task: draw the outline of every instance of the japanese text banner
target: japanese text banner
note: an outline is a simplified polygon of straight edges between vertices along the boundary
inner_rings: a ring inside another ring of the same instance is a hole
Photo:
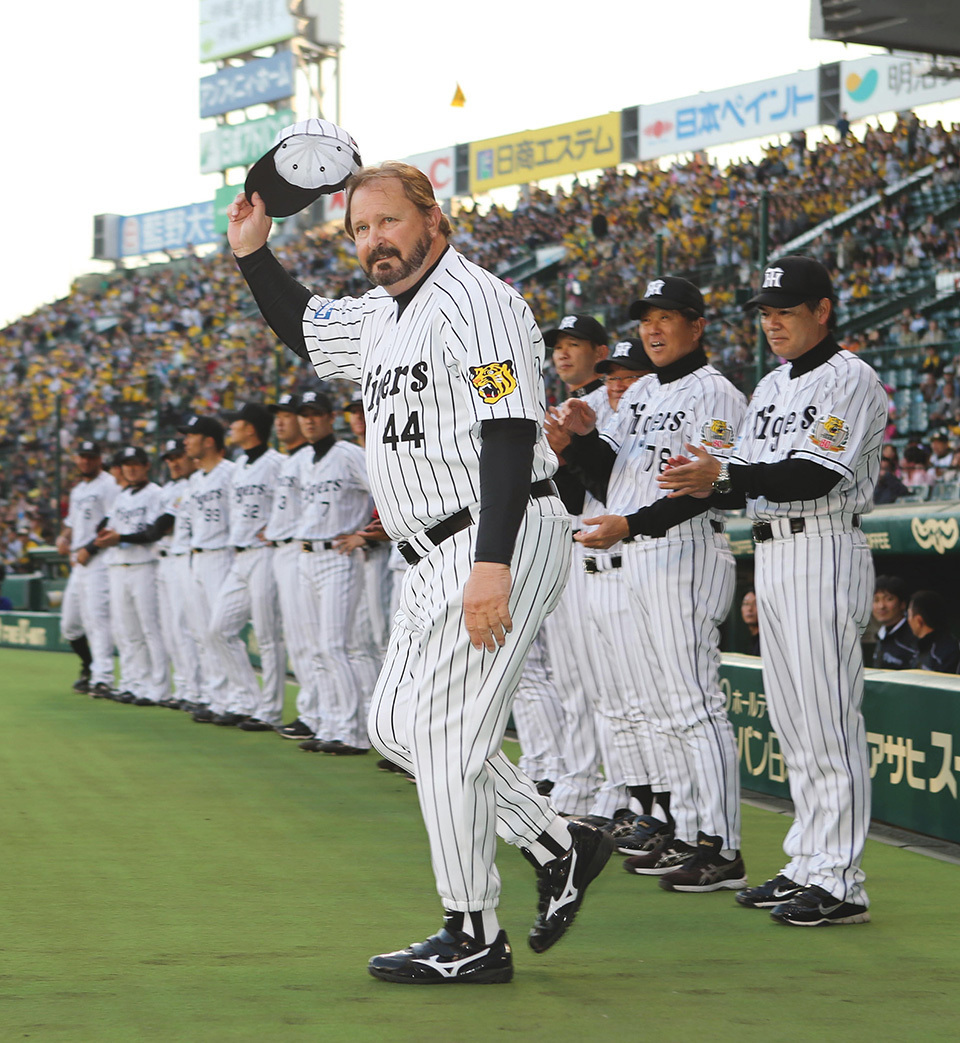
[[[475,195],[502,186],[529,182],[572,173],[615,166],[620,162],[621,152],[620,112],[615,112],[587,119],[470,143],[470,192]]]
[[[888,55],[878,55],[841,63],[841,108],[849,120],[889,111],[901,111],[925,104],[944,101],[960,96],[960,79],[942,77],[922,72],[926,63]]]
[[[789,75],[640,107],[639,159],[646,160],[749,139],[789,133],[816,125],[819,119],[819,70],[806,70]]]

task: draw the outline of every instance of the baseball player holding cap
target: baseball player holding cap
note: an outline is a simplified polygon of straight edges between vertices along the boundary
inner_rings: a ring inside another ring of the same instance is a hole
[[[316,716],[319,694],[311,655],[317,632],[312,595],[301,577],[299,563],[302,550],[296,534],[300,519],[300,456],[310,448],[302,433],[298,420],[300,396],[286,392],[268,408],[273,415],[276,434],[285,451],[277,471],[276,488],[269,519],[264,535],[276,548],[273,554],[273,567],[283,628],[284,641],[299,688],[296,699],[297,719],[276,729],[281,737],[301,741],[316,738]],[[240,727],[249,731],[252,722],[243,722]]]
[[[786,362],[767,375],[755,389],[740,438],[726,462],[697,446],[687,446],[692,458],[670,462],[659,483],[674,496],[716,494],[710,501],[734,506],[745,503],[756,543],[756,589],[767,703],[788,769],[796,816],[783,845],[789,861],[775,878],[736,895],[742,906],[771,909],[772,919],[788,925],[853,924],[870,920],[860,861],[870,818],[869,760],[862,716],[863,666],[860,640],[869,618],[874,590],[874,565],[859,517],[871,508],[887,414],[887,395],[875,372],[857,356],[840,348],[834,338],[835,296],[827,269],[810,257],[785,256],[766,267],[760,291],[745,307],[759,309],[762,328],[774,354]]]
[[[188,616],[200,654],[201,670],[201,705],[191,715],[198,723],[207,723],[226,713],[243,713],[243,706],[234,699],[227,682],[227,666],[220,651],[223,641],[211,632],[211,624],[221,588],[230,570],[234,554],[230,540],[231,477],[234,464],[224,458],[225,432],[223,425],[213,417],[195,416],[177,430],[184,435],[185,452],[196,462],[197,468],[190,479],[190,494],[186,510],[190,539],[192,594],[188,602]],[[246,651],[239,638],[234,642]]]
[[[214,604],[210,630],[227,672],[227,680],[234,709],[214,717],[213,723],[224,726],[246,724],[245,730],[272,730],[281,723],[286,681],[286,658],[273,564],[273,544],[263,535],[270,516],[282,456],[268,445],[274,415],[261,403],[246,403],[237,411],[224,415],[230,423],[230,438],[242,451],[230,471],[229,544],[234,550],[233,560]],[[257,683],[244,642],[238,637],[244,625],[252,620],[259,648],[262,670],[262,689]]]
[[[584,890],[608,860],[611,843],[599,829],[565,822],[501,751],[510,705],[529,645],[562,590],[569,562],[569,520],[550,480],[557,462],[541,437],[544,403],[542,339],[526,303],[513,289],[458,254],[448,243],[450,228],[425,175],[407,164],[393,163],[359,172],[349,184],[345,224],[361,265],[376,287],[362,297],[331,300],[311,293],[288,276],[265,245],[271,227],[261,196],[270,194],[269,181],[248,199],[240,195],[229,209],[229,242],[268,322],[293,350],[312,361],[321,379],[339,375],[359,382],[366,406],[368,474],[383,526],[408,558],[399,610],[371,708],[370,735],[384,756],[415,773],[445,925],[427,940],[371,959],[369,973],[383,980],[405,983],[501,983],[513,977],[510,946],[496,916],[500,886],[494,863],[496,833],[524,849],[536,867],[541,905],[529,942],[541,953],[561,937],[581,904]]]
[[[159,559],[155,542],[131,542],[128,537],[147,532],[163,511],[163,495],[159,486],[149,480],[149,458],[141,447],[129,446],[120,451],[125,487],[116,498],[104,528],[95,539],[99,549],[113,548],[108,563],[113,628],[119,654],[122,681],[119,701],[143,705],[156,705],[169,697],[169,664],[162,637],[157,589],[157,567]]]
[[[82,441],[75,452],[74,461],[81,479],[70,491],[68,512],[56,544],[59,553],[70,556],[71,571],[63,596],[61,614],[61,633],[81,659],[81,673],[74,689],[104,695],[111,691],[113,682],[113,644],[110,621],[109,583],[104,559],[93,541],[112,507],[119,490],[113,477],[103,470],[101,451],[96,441]]]
[[[623,581],[615,586],[592,584],[587,588],[592,622],[628,663],[621,689],[604,708],[614,730],[631,791],[649,815],[653,793],[665,818],[642,824],[644,834],[656,829],[660,843],[627,859],[625,869],[641,875],[659,875],[664,889],[693,892],[742,888],[747,881],[740,853],[740,791],[736,744],[719,681],[719,627],[732,605],[735,567],[720,517],[703,498],[669,499],[655,481],[668,460],[692,441],[728,451],[743,420],[744,398],[707,360],[703,345],[704,301],[698,288],[683,278],[667,277],[649,282],[643,299],[631,305],[630,316],[639,320],[642,343],[657,372],[637,381],[622,397],[616,418],[599,437],[592,412],[581,401],[564,403],[565,426],[578,436],[562,452],[605,506],[606,514],[587,516],[577,540],[587,547],[606,549],[618,544]]]

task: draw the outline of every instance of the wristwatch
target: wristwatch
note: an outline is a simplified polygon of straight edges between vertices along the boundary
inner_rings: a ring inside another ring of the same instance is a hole
[[[712,484],[712,490],[717,493],[724,494],[731,492],[732,488],[732,483],[729,472],[729,467],[727,463],[723,462],[720,468],[719,474]]]

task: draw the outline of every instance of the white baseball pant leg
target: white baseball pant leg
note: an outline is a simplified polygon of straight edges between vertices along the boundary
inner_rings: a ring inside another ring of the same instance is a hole
[[[514,699],[512,713],[521,750],[519,765],[522,771],[535,781],[557,781],[563,770],[562,758],[564,710],[549,667],[546,643],[541,630],[531,645]]]
[[[312,607],[312,597],[301,576],[298,560],[303,553],[299,540],[279,545],[273,553],[273,568],[283,629],[283,639],[299,689],[296,699],[297,717],[312,727],[317,723],[317,695],[311,656],[311,645],[317,631],[308,624],[316,617]]]
[[[186,598],[193,595],[190,587],[189,554],[168,555],[160,559],[157,577],[161,631],[165,647],[172,665],[174,694],[176,699],[193,703],[198,702],[200,687],[199,658],[193,635],[187,620]]]
[[[202,701],[216,714],[227,712],[229,695],[225,665],[217,650],[210,626],[221,588],[230,570],[233,554],[229,547],[217,550],[191,554],[191,576],[193,584],[193,596],[189,603],[189,616],[200,653]]]

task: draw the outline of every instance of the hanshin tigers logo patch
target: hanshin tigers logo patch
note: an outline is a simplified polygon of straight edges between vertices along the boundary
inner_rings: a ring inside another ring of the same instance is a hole
[[[490,363],[470,368],[471,382],[478,395],[486,405],[492,405],[511,394],[518,386],[514,371],[512,359],[500,362]]]
[[[839,453],[845,449],[850,435],[850,430],[843,418],[831,415],[819,417],[810,436],[810,441],[822,450]]]
[[[733,428],[729,423],[721,419],[713,418],[704,424],[701,430],[701,444],[716,449],[727,449],[732,447],[735,441]]]

